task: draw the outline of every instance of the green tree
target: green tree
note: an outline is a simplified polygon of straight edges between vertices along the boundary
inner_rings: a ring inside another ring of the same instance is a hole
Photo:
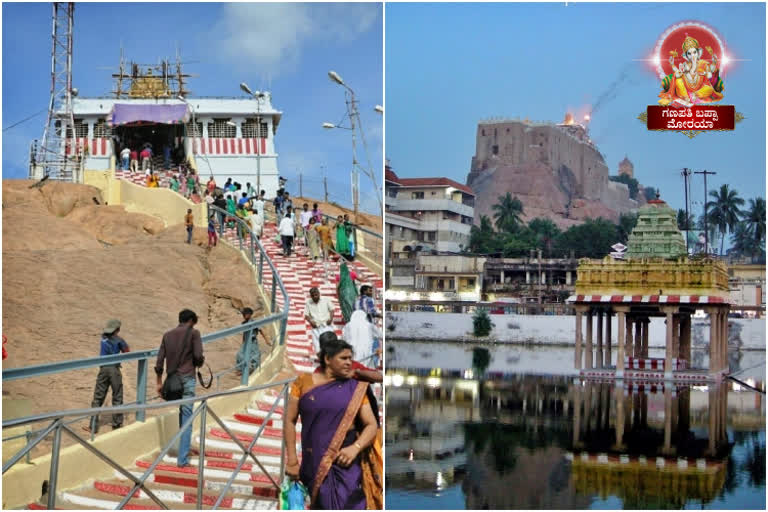
[[[638,194],[639,184],[637,180],[626,175],[609,176],[609,178],[612,181],[626,184],[629,189],[629,195],[631,199],[636,199]]]
[[[684,209],[678,209],[677,216],[677,226],[680,231],[684,231],[687,229],[691,230],[695,230],[697,225],[694,213],[688,212],[688,228],[686,228],[686,214]]]
[[[554,247],[557,239],[560,235],[561,231],[551,219],[545,218],[535,218],[529,222],[528,229],[534,240],[536,248],[541,248],[545,257],[551,257],[553,253]]]
[[[488,311],[482,308],[478,308],[473,316],[473,332],[474,336],[479,337],[487,336],[491,332],[493,325]]]
[[[592,219],[588,217],[583,224],[571,227],[562,233],[558,240],[556,246],[559,253],[566,254],[573,249],[575,257],[604,258],[611,250],[611,246],[619,240],[618,226],[603,218]]]
[[[732,247],[732,252],[740,256],[763,257],[765,254],[765,245],[760,241],[755,240],[752,231],[746,222],[740,222],[736,227],[734,231],[731,235]]]
[[[657,190],[653,187],[648,186],[650,187],[645,187],[643,190],[645,197],[646,201],[648,201],[656,199]]]
[[[737,224],[740,220],[742,213],[739,207],[743,205],[744,201],[735,190],[729,189],[728,184],[723,184],[719,190],[712,190],[709,194],[714,200],[707,203],[707,207],[710,223],[716,226],[721,235],[721,243],[720,254],[723,255],[724,243],[726,233],[734,231]]]
[[[638,220],[638,215],[635,213],[625,213],[620,215],[619,222],[617,226],[618,241],[624,244],[626,244],[628,240],[629,236],[636,225]]]
[[[766,206],[765,199],[758,197],[758,198],[749,200],[749,207],[744,214],[743,220],[748,226],[748,230],[752,235],[753,239],[759,244],[763,244],[765,235],[766,221]]]
[[[504,196],[498,196],[498,203],[493,205],[495,225],[500,232],[514,232],[522,223],[521,218],[523,214],[523,204],[515,195],[514,199],[508,191]]]
[[[480,225],[478,226],[472,225],[470,232],[470,239],[468,243],[468,251],[474,253],[486,254],[494,251],[492,245],[495,235],[492,223],[488,217],[484,215],[480,219]]]

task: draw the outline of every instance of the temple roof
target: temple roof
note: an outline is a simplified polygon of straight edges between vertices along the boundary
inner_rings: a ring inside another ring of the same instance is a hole
[[[657,198],[650,201],[638,211],[638,221],[627,242],[628,248],[626,255],[626,259],[654,258],[673,259],[687,254],[684,239],[677,226],[677,212],[668,206],[664,201]]]

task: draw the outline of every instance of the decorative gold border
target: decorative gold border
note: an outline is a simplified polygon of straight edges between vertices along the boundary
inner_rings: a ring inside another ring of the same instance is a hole
[[[743,114],[737,111],[735,114],[734,129],[699,130],[681,130],[659,129],[648,129],[648,131],[667,132],[678,132],[683,134],[692,139],[701,133],[717,131],[735,131],[735,124],[740,122],[746,118]],[[641,121],[647,128],[647,110],[637,116],[637,119]],[[715,106],[734,106],[732,105],[718,105]]]

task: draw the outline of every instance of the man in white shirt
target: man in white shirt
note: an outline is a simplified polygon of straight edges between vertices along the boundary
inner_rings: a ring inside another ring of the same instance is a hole
[[[291,248],[295,232],[293,222],[291,211],[289,210],[280,222],[278,230],[282,240],[283,251],[283,255],[287,257],[291,255]]]
[[[263,217],[254,207],[249,214],[248,219],[249,224],[251,229],[257,238],[260,239],[263,231]]]
[[[257,198],[252,201],[252,210],[256,211],[262,218],[263,220],[264,214],[264,203],[263,196],[259,195]]]
[[[300,214],[300,222],[303,229],[305,247],[307,247],[307,251],[309,251],[308,235],[310,220],[312,217],[312,213],[308,207],[308,203],[304,203],[303,208]]]
[[[128,170],[129,168],[129,163],[131,150],[127,147],[125,147],[120,153],[121,158],[122,162],[121,161],[123,170]]]
[[[305,319],[309,322],[312,327],[312,340],[315,353],[320,351],[319,339],[321,334],[327,331],[333,331],[332,324],[333,320],[334,308],[330,299],[326,297],[321,297],[318,288],[314,287],[310,289],[310,300],[306,302],[305,311]]]

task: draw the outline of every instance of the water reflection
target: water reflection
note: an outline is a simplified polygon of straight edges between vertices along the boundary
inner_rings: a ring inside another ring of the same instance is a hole
[[[591,508],[763,508],[765,501],[765,405],[763,396],[727,383],[710,387],[642,386],[625,384],[586,382],[571,377],[553,376],[516,376],[510,379],[486,381],[482,387],[477,380],[448,377],[420,376],[402,373],[401,385],[387,387],[387,508],[550,509]]]

